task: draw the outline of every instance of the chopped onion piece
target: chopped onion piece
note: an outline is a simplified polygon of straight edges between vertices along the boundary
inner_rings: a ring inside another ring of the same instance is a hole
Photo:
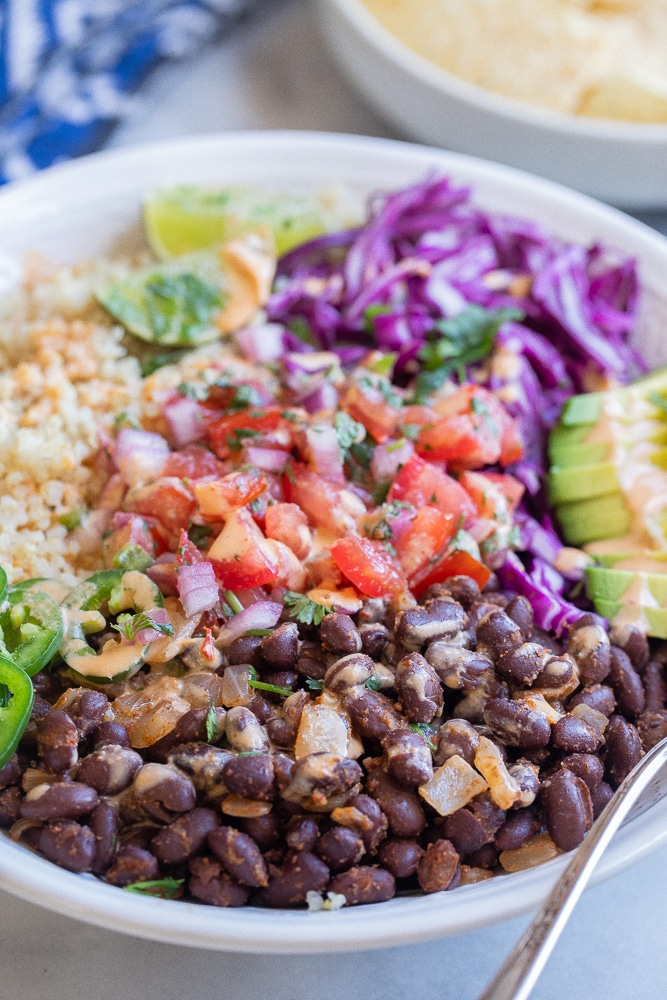
[[[214,607],[219,600],[219,591],[213,567],[209,561],[203,561],[192,564],[180,566],[177,571],[177,581],[178,593],[185,613],[188,618],[196,614],[200,614]]]
[[[223,648],[229,646],[235,639],[249,631],[271,629],[275,627],[283,611],[283,606],[271,601],[258,601],[232,617],[218,634],[216,645]]]
[[[170,451],[168,443],[162,435],[132,428],[122,428],[116,440],[114,450],[114,460],[125,482],[131,488],[145,485],[159,477]]]

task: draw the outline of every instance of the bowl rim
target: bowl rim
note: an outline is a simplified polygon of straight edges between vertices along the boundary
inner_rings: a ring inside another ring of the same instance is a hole
[[[493,113],[503,119],[557,134],[619,142],[631,145],[641,142],[658,149],[667,148],[667,123],[649,123],[597,118],[571,114],[541,107],[496,93],[455,75],[411,49],[379,21],[361,0],[316,0],[321,8],[334,7],[355,31],[380,55],[394,63],[409,76],[419,83],[487,113]]]
[[[577,217],[592,229],[607,228],[601,239],[627,238],[628,253],[643,253],[653,262],[650,271],[654,288],[667,266],[667,239],[641,222],[586,195],[518,169],[468,155],[404,141],[335,133],[273,130],[204,134],[100,152],[57,166],[9,185],[0,194],[0,236],[29,221],[47,208],[62,232],[67,226],[66,204],[57,199],[67,191],[75,204],[88,184],[96,197],[123,191],[134,206],[142,198],[139,177],[166,163],[186,173],[191,164],[208,157],[212,173],[223,176],[228,162],[237,170],[239,161],[262,163],[262,154],[272,170],[284,167],[294,171],[290,184],[302,173],[314,183],[327,183],[337,157],[343,166],[342,173],[369,193],[371,181],[376,190],[394,182],[393,174],[414,178],[436,168],[454,173],[459,183],[489,185],[499,199],[511,201],[506,211],[521,214],[516,205],[519,197],[528,217],[534,204],[550,206],[567,227]],[[349,908],[329,914],[247,908],[221,911],[205,905],[148,898],[122,892],[91,877],[72,874],[43,859],[2,833],[0,837],[0,888],[52,910],[98,926],[152,940],[222,951],[273,954],[295,954],[364,950],[423,941],[459,933],[508,919],[539,905],[568,862],[566,854],[535,869],[493,879],[478,886],[463,886],[456,893],[395,899],[372,907]],[[667,796],[643,816],[640,827],[634,819],[616,838],[593,879],[599,882],[667,842]],[[485,190],[481,201],[493,200]]]

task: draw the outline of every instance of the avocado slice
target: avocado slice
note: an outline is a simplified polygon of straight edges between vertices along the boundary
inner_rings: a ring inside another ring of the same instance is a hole
[[[599,462],[597,463],[562,468],[557,466],[551,468],[547,481],[547,489],[550,504],[555,505],[604,496],[608,494],[620,494],[621,486],[619,479],[617,466],[611,462]]]
[[[578,547],[597,540],[615,538],[625,535],[631,528],[631,514],[620,492],[604,496],[578,500],[558,505],[556,509],[556,515],[567,543]]]

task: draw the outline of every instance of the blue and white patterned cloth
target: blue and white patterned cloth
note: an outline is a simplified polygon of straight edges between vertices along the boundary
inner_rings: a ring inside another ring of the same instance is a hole
[[[0,185],[50,165],[100,148],[115,125],[131,110],[134,94],[151,71],[165,59],[182,59],[200,50],[264,0],[0,0]]]

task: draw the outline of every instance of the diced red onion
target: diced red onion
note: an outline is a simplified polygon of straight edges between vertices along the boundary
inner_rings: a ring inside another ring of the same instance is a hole
[[[324,380],[319,383],[312,393],[311,393],[302,400],[302,404],[307,411],[312,414],[320,412],[324,410],[333,410],[337,408],[338,404],[338,391],[331,382]]]
[[[278,474],[282,473],[290,455],[288,451],[257,446],[249,445],[244,448],[245,459],[248,463],[261,470]]]
[[[163,415],[168,424],[170,441],[176,449],[195,442],[202,439],[204,431],[200,407],[196,400],[184,396],[176,398],[165,405],[163,409]]]
[[[399,446],[397,442],[379,445],[375,448],[370,463],[370,471],[375,481],[379,483],[392,481],[396,476],[400,467],[408,461],[414,452],[414,444],[409,440],[405,439]]]
[[[219,633],[215,644],[224,648],[237,638],[251,630],[260,630],[271,629],[275,627],[283,611],[283,605],[266,600],[254,603],[231,618]]]
[[[122,428],[116,440],[114,450],[114,459],[123,479],[131,488],[143,485],[159,477],[170,451],[168,443],[162,435],[132,428]]]
[[[176,571],[178,594],[184,609],[185,615],[189,618],[213,608],[219,599],[219,591],[213,568],[210,562],[202,561],[194,564],[180,566]]]
[[[173,553],[163,553],[154,564],[148,567],[145,574],[156,584],[164,596],[177,596],[178,593],[175,558]]]
[[[314,423],[305,431],[306,445],[310,467],[318,474],[333,482],[344,482],[343,458],[335,427],[328,423]]]
[[[264,363],[278,360],[284,352],[284,344],[283,340],[284,328],[281,324],[268,323],[261,326],[251,326],[238,331],[236,337],[238,344],[246,358],[251,361]]]

